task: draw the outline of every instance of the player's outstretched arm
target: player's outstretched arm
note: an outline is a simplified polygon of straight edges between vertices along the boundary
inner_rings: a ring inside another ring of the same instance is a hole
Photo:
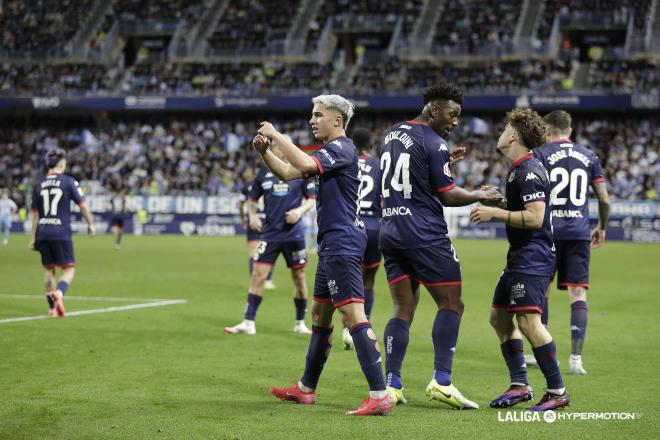
[[[605,182],[597,182],[592,185],[598,199],[599,223],[597,227],[592,230],[591,235],[591,248],[596,249],[602,246],[605,240],[606,231],[610,210],[610,201],[609,196]]]
[[[478,202],[484,202],[489,204],[499,202],[502,198],[502,196],[497,188],[493,187],[472,191],[468,191],[459,187],[454,187],[452,189],[439,193],[439,198],[444,206],[453,207],[470,205],[470,204]]]
[[[546,204],[542,201],[536,201],[525,204],[525,210],[519,211],[511,211],[495,207],[485,206],[479,206],[473,209],[470,214],[471,219],[476,225],[493,221],[499,221],[504,223],[511,227],[522,229],[540,229],[543,224]]]
[[[260,135],[264,136],[270,140],[275,141],[278,147],[292,167],[297,170],[303,175],[307,175],[309,176],[318,174],[318,168],[315,161],[311,157],[301,150],[283,135],[276,130],[270,122],[262,122],[259,130],[258,131]]]

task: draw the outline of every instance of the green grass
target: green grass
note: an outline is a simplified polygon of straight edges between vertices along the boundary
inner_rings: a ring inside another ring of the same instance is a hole
[[[498,422],[498,412],[487,408],[488,402],[506,387],[508,378],[496,338],[488,323],[492,292],[505,261],[506,244],[502,241],[456,241],[463,268],[465,310],[454,367],[454,382],[468,398],[481,403],[481,411],[454,411],[426,399],[423,392],[432,373],[433,359],[430,333],[435,311],[429,296],[423,295],[413,327],[404,372],[409,405],[397,407],[390,418],[349,418],[342,413],[357,406],[368,391],[354,353],[340,350],[340,333],[335,334],[335,347],[322,377],[316,406],[298,406],[280,402],[266,394],[270,384],[285,385],[301,376],[308,339],[290,333],[293,322],[292,283],[281,260],[276,270],[277,291],[267,293],[258,315],[256,337],[223,335],[223,327],[241,321],[248,281],[245,243],[243,238],[127,237],[121,252],[114,252],[110,236],[100,236],[92,240],[77,237],[78,274],[68,295],[187,299],[188,304],[67,318],[0,324],[0,439],[67,438],[190,438],[215,439],[326,438],[513,438],[517,435],[565,436],[571,438],[659,438],[659,354],[658,350],[660,258],[657,245],[610,243],[593,254],[588,337],[584,356],[588,377],[564,376],[574,400],[569,412],[633,412],[639,419],[627,421]],[[42,294],[43,284],[38,255],[27,250],[27,236],[13,236],[9,247],[0,249],[0,319],[46,313],[46,300],[3,298],[2,294]],[[567,294],[552,291],[550,330],[557,342],[560,360],[565,367],[570,342]],[[392,307],[382,270],[379,274],[373,324],[380,339]],[[68,300],[68,311],[126,304]],[[530,370],[531,384],[540,395],[545,384],[539,370]],[[307,271],[310,289],[313,284],[315,258]]]

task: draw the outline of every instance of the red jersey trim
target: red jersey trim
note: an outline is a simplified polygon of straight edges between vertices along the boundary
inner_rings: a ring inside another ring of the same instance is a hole
[[[504,309],[509,312],[514,313],[512,312],[523,311],[535,311],[542,314],[544,312],[541,308],[534,306],[509,307],[504,305],[493,304],[490,306],[494,309]]]
[[[428,126],[428,124],[423,122],[419,122],[410,120],[404,122],[406,123],[415,125],[419,125]]]
[[[462,285],[462,281],[456,281],[436,282],[427,282],[417,279],[414,280],[421,284],[425,286],[431,286],[429,287],[438,286],[451,286]]]
[[[544,312],[541,308],[534,306],[522,306],[520,307],[510,307],[506,309],[510,312],[525,311],[535,311],[541,314]]]
[[[407,274],[406,274],[395,278],[390,281],[388,281],[388,285],[391,286],[397,283],[406,279],[411,278],[411,276]]]
[[[514,162],[513,163],[510,167],[510,170],[512,170],[517,167],[521,163],[534,157],[535,156],[531,153],[528,154],[520,158]]]
[[[349,331],[351,334],[351,335],[357,331],[358,331],[363,328],[367,328],[371,326],[370,322],[366,321],[368,322],[363,322],[357,323],[351,327],[350,327]]]
[[[319,159],[315,156],[311,156],[314,161],[315,161],[317,165],[319,170],[319,174],[323,174],[325,172],[323,167]]]
[[[359,303],[363,303],[366,301],[362,298],[360,298],[352,297],[334,304],[333,306],[334,308],[338,308],[349,303],[354,303],[352,302]]]
[[[436,192],[439,193],[445,192],[450,190],[456,187],[457,186],[456,183],[453,183],[447,186],[436,189]]]
[[[378,262],[368,265],[362,264],[362,267],[365,269],[372,269],[380,266],[381,262],[379,260]]]
[[[595,183],[596,183],[604,182],[606,180],[602,177],[598,177],[600,178],[596,178],[592,180],[592,184]]]

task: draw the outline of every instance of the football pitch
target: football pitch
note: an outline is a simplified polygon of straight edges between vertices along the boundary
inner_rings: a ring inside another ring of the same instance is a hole
[[[563,376],[574,401],[555,423],[527,418],[523,403],[512,412],[491,410],[487,403],[507,388],[508,375],[495,334],[488,323],[492,292],[505,261],[505,241],[456,240],[455,245],[463,267],[465,309],[454,364],[453,382],[466,397],[480,403],[482,410],[457,412],[426,398],[423,391],[433,373],[433,350],[430,336],[435,309],[429,296],[423,293],[413,327],[403,374],[408,404],[395,408],[391,417],[345,417],[344,412],[358,406],[368,390],[354,352],[342,350],[339,319],[335,318],[334,346],[320,382],[317,405],[302,406],[281,402],[268,395],[269,385],[285,386],[301,377],[308,337],[293,334],[294,312],[291,281],[283,260],[279,259],[274,279],[277,289],[266,293],[257,317],[257,336],[225,335],[222,328],[241,321],[248,283],[245,239],[170,236],[126,237],[121,251],[114,251],[110,236],[75,237],[78,272],[68,295],[66,319],[26,319],[47,313],[39,255],[28,250],[28,236],[14,235],[8,247],[0,248],[0,439],[67,438],[207,439],[464,438],[660,438],[660,385],[658,339],[660,332],[660,246],[610,242],[592,254],[589,324],[583,359],[588,376]],[[570,345],[568,294],[553,289],[550,306],[550,330],[558,345],[558,358],[565,371]],[[378,275],[373,325],[380,341],[392,308],[383,268]],[[546,384],[539,370],[530,369],[530,382],[539,398]],[[311,298],[316,258],[312,256],[307,273]]]

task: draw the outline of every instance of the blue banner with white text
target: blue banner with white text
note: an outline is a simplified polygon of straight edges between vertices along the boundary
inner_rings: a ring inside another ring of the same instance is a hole
[[[121,219],[124,225],[124,231],[129,234],[171,234],[221,236],[233,236],[245,233],[245,227],[242,223],[239,211],[241,196],[237,193],[221,197],[191,196],[127,196],[127,213],[113,213],[109,196],[87,196],[86,201],[93,214],[96,228],[99,233],[110,232],[110,227],[113,219]],[[607,233],[607,240],[617,240],[660,243],[660,203],[653,201],[612,201]],[[504,225],[500,223],[493,223],[477,226],[470,222],[469,215],[471,206],[456,208],[445,208],[445,215],[452,237],[473,238],[506,238]],[[11,232],[30,232],[30,218],[21,221],[14,215]],[[75,233],[86,233],[86,226],[74,205],[72,227]],[[594,226],[598,218],[597,200],[589,200],[590,220]]]

